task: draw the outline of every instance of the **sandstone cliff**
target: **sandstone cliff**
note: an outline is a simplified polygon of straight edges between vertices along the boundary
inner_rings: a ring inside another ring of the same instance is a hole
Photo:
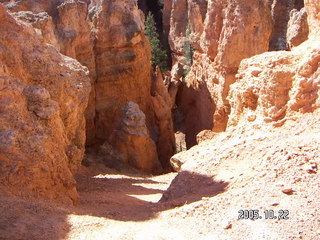
[[[175,151],[173,129],[162,130],[167,121],[171,121],[171,108],[166,108],[166,115],[164,119],[159,118],[157,111],[164,111],[164,109],[154,109],[153,96],[156,90],[151,89],[154,79],[150,62],[150,52],[149,43],[143,33],[144,27],[144,17],[137,4],[137,0],[123,1],[65,1],[61,0],[36,2],[28,0],[26,1],[3,1],[10,10],[20,19],[29,23],[41,33],[46,42],[55,46],[62,53],[72,58],[77,59],[80,63],[88,68],[92,86],[88,106],[85,113],[86,119],[86,145],[96,147],[108,140],[111,133],[120,127],[121,121],[121,110],[128,101],[136,102],[146,115],[146,122],[150,136],[155,143],[163,167],[169,168],[169,159]],[[164,139],[168,144],[163,144]]]
[[[143,15],[138,9],[136,1],[94,1],[90,2],[76,1],[2,1],[11,14],[1,5],[1,92],[1,158],[2,186],[16,195],[45,198],[66,203],[77,202],[77,193],[73,176],[83,157],[85,140],[87,145],[98,144],[110,144],[112,152],[120,150],[119,155],[127,157],[114,159],[146,171],[159,173],[163,169],[170,170],[169,159],[174,153],[174,139],[171,115],[171,103],[166,88],[158,82],[151,69],[149,44],[143,33]],[[142,136],[126,136],[127,141],[120,143],[110,136],[122,126],[121,110],[130,101],[135,101],[146,116],[146,134]],[[136,160],[128,160],[132,155],[136,156]]]
[[[230,104],[231,110],[226,131],[221,133],[213,132],[201,133],[199,144],[186,151],[175,155],[171,160],[173,166],[179,173],[163,196],[162,202],[174,201],[183,205],[186,196],[196,198],[200,195],[208,194],[209,198],[203,198],[192,207],[184,206],[179,211],[186,211],[186,215],[208,217],[217,229],[223,226],[217,216],[225,216],[229,220],[218,236],[225,236],[229,239],[246,239],[257,234],[263,239],[291,238],[312,238],[318,236],[313,229],[319,228],[318,215],[318,209],[312,203],[319,204],[319,186],[318,167],[320,163],[319,149],[320,145],[319,137],[320,129],[320,64],[319,19],[318,15],[320,5],[319,1],[311,0],[305,2],[310,32],[308,40],[288,51],[267,52],[242,60],[237,71],[235,83],[231,84],[227,99]],[[292,222],[260,222],[248,228],[248,222],[235,220],[234,211],[249,208],[265,210],[266,206],[276,208],[288,208],[295,217],[291,218]],[[296,235],[295,225],[304,231]],[[213,211],[212,217],[202,214],[208,212]],[[309,221],[304,221],[305,216]],[[239,233],[243,230],[247,233]],[[300,215],[301,211],[305,213]],[[308,210],[303,207],[307,206]]]
[[[93,37],[90,24],[87,18],[88,12],[88,4],[83,1],[68,1],[64,0],[40,1],[27,0],[25,1],[4,1],[7,8],[11,11],[20,19],[29,23],[40,32],[46,42],[55,46],[61,53],[77,60],[89,69],[91,82],[92,87],[88,106],[85,113],[86,117],[86,141],[88,145],[95,141],[95,89],[94,84],[96,80],[96,75]]]
[[[129,101],[136,102],[142,110],[147,116],[147,122],[150,127],[153,120],[152,111],[150,103],[151,81],[150,49],[146,38],[143,33],[144,26],[143,19],[135,1],[129,1],[128,5],[122,1],[103,1],[95,7],[97,9],[94,15],[96,42],[95,47],[97,74],[97,80],[95,85],[96,91],[96,111],[97,115],[96,119],[97,137],[100,140],[106,140],[112,131],[120,127],[121,119],[121,108]]]
[[[160,108],[154,105],[154,95],[161,95],[156,88],[152,88],[156,80],[153,76],[150,60],[151,57],[149,44],[147,39],[143,33],[144,27],[144,17],[142,13],[138,8],[136,1],[103,1],[93,8],[94,13],[93,17],[95,37],[95,50],[97,79],[95,84],[96,94],[96,140],[102,142],[108,140],[111,133],[115,130],[120,128],[121,120],[121,110],[129,100],[138,104],[140,109],[145,113],[148,131],[152,139],[156,144],[160,162],[165,169],[169,169],[169,159],[175,151],[174,146],[174,141],[173,128],[169,128],[163,129],[163,126],[168,125],[167,121],[172,122],[171,117],[171,107],[167,108]]]
[[[314,10],[316,7],[314,2],[306,1],[306,9],[308,13],[308,21],[310,30],[309,39],[305,42],[297,47],[293,48],[292,51],[270,52],[259,55],[243,60],[240,65],[236,83],[232,85],[229,97],[232,108],[229,125],[237,124],[239,120],[245,118],[252,122],[256,121],[261,122],[270,123],[277,127],[281,126],[287,120],[292,119],[301,113],[312,112],[319,108],[319,73],[320,43],[317,36],[319,36],[319,20]]]
[[[308,22],[310,33],[307,41],[289,51],[266,52],[241,61],[236,75],[236,81],[232,84],[227,98],[231,107],[227,130],[222,133],[202,133],[199,137],[201,143],[187,151],[172,156],[171,162],[174,168],[181,172],[175,181],[180,187],[187,182],[188,188],[181,191],[172,188],[165,194],[164,199],[168,199],[181,196],[176,195],[190,193],[189,189],[191,184],[185,176],[187,172],[210,176],[217,179],[223,175],[230,178],[232,185],[234,176],[237,167],[242,173],[253,174],[247,169],[252,168],[263,177],[267,174],[272,174],[273,166],[277,165],[277,177],[284,179],[295,176],[297,171],[303,171],[296,166],[304,166],[307,170],[302,173],[305,181],[309,181],[309,174],[313,174],[317,171],[307,169],[312,164],[318,165],[319,158],[317,149],[320,143],[317,135],[319,131],[320,89],[320,62],[319,21],[318,12],[320,5],[319,1],[305,1],[305,7],[308,14]],[[226,168],[232,161],[236,168]]]
[[[47,45],[41,36],[29,25],[17,20],[7,12],[4,7],[0,5],[1,32],[0,45],[0,115],[1,121],[0,130],[1,188],[6,187],[11,192],[22,197],[27,196],[40,197],[67,203],[74,203],[78,200],[74,178],[72,173],[80,164],[84,152],[85,136],[85,126],[84,111],[87,105],[90,88],[90,83],[87,69],[74,60],[61,54],[52,46]]]
[[[191,70],[185,78],[183,84],[178,93],[177,100],[177,104],[184,111],[185,117],[187,146],[190,147],[196,143],[196,134],[205,129],[212,129],[215,131],[225,131],[230,110],[229,102],[226,98],[229,90],[229,86],[235,81],[235,74],[242,59],[267,51],[269,47],[269,42],[272,30],[272,20],[268,5],[260,1],[207,1],[190,1],[180,0],[172,3],[169,40],[173,54],[174,64],[183,66],[183,44],[186,40],[185,34],[187,23],[191,28],[191,32],[190,39],[195,49]],[[187,14],[181,16],[181,9],[186,9]],[[179,73],[175,80],[183,75]],[[178,74],[172,73],[173,77]],[[183,20],[183,17],[188,18]]]

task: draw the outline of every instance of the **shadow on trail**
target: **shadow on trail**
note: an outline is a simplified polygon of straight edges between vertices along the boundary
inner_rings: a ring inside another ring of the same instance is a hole
[[[172,182],[168,189],[164,193],[160,201],[161,202],[165,202],[171,200],[177,200],[182,201],[187,204],[200,200],[204,197],[212,197],[225,191],[226,187],[230,183],[222,181],[215,181],[213,176],[207,176],[193,173],[186,171],[182,171],[184,172],[179,173]]]
[[[54,204],[47,202],[35,201],[28,199],[23,200],[16,197],[6,196],[0,190],[0,240],[20,240],[24,239],[41,240],[58,240],[67,239],[72,227],[71,219],[82,222],[80,226],[90,225],[90,219],[77,219],[77,216],[83,216],[100,217],[106,220],[115,220],[124,222],[133,221],[145,221],[157,218],[157,214],[163,211],[194,202],[199,200],[204,197],[212,197],[224,191],[228,183],[215,181],[214,177],[210,177],[187,172],[182,172],[175,177],[168,189],[164,183],[146,178],[121,174],[90,175],[82,175],[77,177],[78,185],[78,190],[80,197],[80,202],[77,206],[69,207]]]
[[[51,203],[15,197],[11,195],[2,194],[0,190],[0,240],[56,240],[65,239],[71,227],[70,223],[68,221],[68,217],[69,211],[61,207]]]
[[[158,217],[157,213],[183,205],[191,203],[200,200],[204,197],[212,197],[220,193],[224,192],[228,182],[223,182],[215,181],[213,177],[196,174],[185,171],[178,174],[172,182],[167,190],[160,190],[154,186],[162,183],[148,179],[124,178],[108,178],[108,174],[103,178],[89,177],[86,179],[78,179],[79,185],[78,189],[81,201],[80,205],[76,206],[76,214],[82,215],[88,215],[102,217],[122,221],[144,221]],[[148,201],[149,196],[157,193],[161,199],[156,202]]]

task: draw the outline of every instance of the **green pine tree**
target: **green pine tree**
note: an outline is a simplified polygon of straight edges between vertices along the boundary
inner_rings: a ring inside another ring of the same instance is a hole
[[[159,66],[162,72],[168,70],[167,61],[167,54],[166,52],[161,45],[159,38],[159,34],[158,34],[155,21],[152,13],[150,12],[149,12],[146,19],[145,24],[145,34],[148,38],[150,43],[151,49],[151,62],[154,68],[157,66]]]
[[[190,38],[191,30],[190,24],[188,24],[186,30],[186,38],[184,42],[183,48],[184,56],[184,61],[185,67],[183,75],[184,74],[185,77],[189,72],[193,63],[193,59],[194,49],[192,45],[191,44]]]

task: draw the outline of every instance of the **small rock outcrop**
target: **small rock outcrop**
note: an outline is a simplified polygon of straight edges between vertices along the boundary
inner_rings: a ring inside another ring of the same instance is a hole
[[[33,13],[32,11],[20,11],[18,12],[13,12],[13,15],[17,18],[28,23],[32,24],[32,26],[36,29],[41,32],[42,35],[44,40],[48,43],[54,46],[59,50],[60,48],[54,32],[54,25],[52,17],[46,12]]]
[[[286,35],[287,41],[287,45],[288,49],[290,49],[296,46],[300,45],[300,44],[308,39],[309,29],[307,21],[307,13],[304,7],[300,11],[293,9],[290,13],[290,19],[288,23],[287,32],[287,37]]]
[[[77,202],[78,198],[73,173],[80,164],[84,152],[85,136],[85,125],[84,112],[87,106],[90,89],[90,81],[87,69],[74,60],[61,54],[51,45],[47,45],[41,35],[31,25],[26,24],[10,15],[0,3],[0,30],[1,34],[0,43],[0,161],[1,182],[0,187],[6,191],[22,197],[31,197],[44,198],[68,204]]]

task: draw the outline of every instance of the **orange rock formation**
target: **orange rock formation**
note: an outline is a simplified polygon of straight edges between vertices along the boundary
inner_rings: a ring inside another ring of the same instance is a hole
[[[177,97],[177,103],[183,110],[185,115],[187,147],[190,147],[196,144],[196,134],[205,129],[212,129],[215,131],[223,131],[226,129],[230,107],[227,98],[230,84],[234,83],[236,74],[240,61],[245,58],[267,51],[269,47],[269,42],[272,29],[272,21],[270,11],[267,5],[260,1],[208,1],[207,5],[202,1],[191,1],[179,0],[172,4],[170,24],[171,25],[169,38],[176,65],[181,64],[183,67],[183,57],[181,53],[185,39],[186,26],[189,22],[192,30],[191,37],[192,43],[195,49],[191,70],[186,77]],[[184,14],[184,17],[188,17],[188,21],[181,20],[179,13],[184,6],[189,15]]]
[[[90,146],[103,144],[114,130],[119,129],[121,121],[121,110],[128,101],[136,102],[146,115],[146,122],[150,135],[155,143],[160,160],[164,168],[169,168],[169,158],[175,153],[173,128],[164,128],[171,120],[171,107],[158,109],[154,108],[154,95],[158,89],[151,89],[154,79],[150,62],[150,48],[147,39],[143,34],[144,26],[144,17],[135,0],[125,1],[69,1],[57,0],[48,2],[44,1],[35,2],[34,1],[5,1],[7,8],[14,12],[15,16],[24,21],[32,24],[42,35],[46,42],[53,45],[62,53],[72,58],[77,59],[80,63],[88,68],[92,86],[88,106],[85,113],[86,121],[86,144]]]
[[[27,196],[42,197],[67,203],[74,203],[78,200],[75,185],[75,181],[72,174],[80,164],[84,152],[85,136],[85,125],[84,112],[87,105],[90,88],[90,82],[87,69],[74,60],[61,54],[52,46],[47,45],[38,33],[29,25],[17,20],[7,12],[4,7],[0,5],[1,32],[0,45],[0,133],[1,187],[9,187],[10,191],[20,196]]]

